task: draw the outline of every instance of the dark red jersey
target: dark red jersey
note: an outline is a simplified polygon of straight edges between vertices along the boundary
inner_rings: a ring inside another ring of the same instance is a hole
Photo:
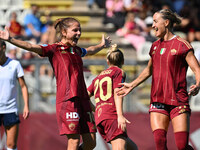
[[[103,71],[93,80],[91,85],[88,87],[88,91],[92,94],[90,95],[94,95],[96,104],[95,117],[95,121],[97,125],[103,120],[110,119],[117,119],[116,106],[115,107],[114,96],[114,89],[119,87],[119,85],[118,84],[123,82],[124,78],[123,75],[123,71],[119,68],[115,66],[113,67],[111,67]]]
[[[57,88],[57,92],[56,97],[57,101],[56,102],[58,103],[76,96],[83,98],[88,98],[89,101],[89,96],[88,96],[83,74],[83,63],[81,57],[81,55],[83,55],[85,49],[82,49],[78,47],[70,47],[62,43],[55,43],[57,44],[47,45],[41,45],[41,46],[43,50],[43,55],[41,56],[47,56],[53,68],[56,79]]]
[[[163,41],[159,40],[153,43],[151,48],[150,53],[149,53],[152,59],[152,69],[153,67],[152,76],[151,101],[152,104],[152,102],[156,102],[163,103],[169,105],[173,105],[178,106],[183,104],[186,105],[188,104],[188,96],[187,89],[186,74],[188,66],[188,65],[185,58],[187,54],[190,50],[194,51],[193,50],[191,46],[188,42],[177,36],[172,39],[168,41]]]

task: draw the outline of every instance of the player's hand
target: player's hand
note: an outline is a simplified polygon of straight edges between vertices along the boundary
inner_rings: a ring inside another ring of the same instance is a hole
[[[29,109],[26,107],[24,107],[23,114],[23,118],[26,119],[29,117]]]
[[[119,85],[123,86],[116,91],[119,96],[122,95],[120,96],[125,96],[131,92],[133,88],[131,83],[119,83]]]
[[[108,48],[110,45],[112,40],[111,40],[109,36],[105,38],[104,34],[103,33],[102,38],[101,44],[102,44],[104,48]]]
[[[200,87],[196,85],[191,85],[189,90],[188,94],[194,96],[198,94]]]
[[[130,121],[129,121],[122,115],[118,116],[118,120],[117,118],[118,122],[118,128],[120,128],[124,131],[126,131],[126,123],[130,123]]]
[[[0,30],[0,39],[5,40],[5,41],[9,40],[9,35],[10,37],[9,33],[8,28],[9,27],[5,26],[5,30],[4,31]]]

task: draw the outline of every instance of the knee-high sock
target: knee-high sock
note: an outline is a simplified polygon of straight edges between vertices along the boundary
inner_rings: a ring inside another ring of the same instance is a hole
[[[158,129],[153,131],[154,139],[156,147],[156,150],[167,150],[167,140],[166,136],[167,132],[163,129]]]
[[[183,131],[182,132],[178,132],[174,133],[175,137],[176,147],[177,145],[178,150],[193,150],[193,149],[189,144],[188,146],[189,132]]]

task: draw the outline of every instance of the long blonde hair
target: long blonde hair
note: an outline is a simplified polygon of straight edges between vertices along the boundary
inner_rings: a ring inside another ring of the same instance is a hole
[[[124,63],[124,56],[121,50],[119,49],[118,48],[117,44],[115,44],[111,46],[107,52],[107,59],[111,65],[113,65],[117,66],[121,68]]]

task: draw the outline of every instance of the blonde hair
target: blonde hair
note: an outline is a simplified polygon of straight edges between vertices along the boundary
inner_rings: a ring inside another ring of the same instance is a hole
[[[113,65],[117,66],[121,68],[124,63],[124,56],[121,50],[119,49],[118,48],[117,44],[113,44],[115,45],[111,45],[111,46],[107,52],[107,59],[111,65]]]
[[[169,9],[163,9],[159,11],[156,13],[160,13],[162,16],[162,18],[166,20],[167,18],[170,22],[170,28],[173,28],[174,24],[180,25],[179,24],[181,23],[181,19],[182,19],[177,13],[173,12]]]

